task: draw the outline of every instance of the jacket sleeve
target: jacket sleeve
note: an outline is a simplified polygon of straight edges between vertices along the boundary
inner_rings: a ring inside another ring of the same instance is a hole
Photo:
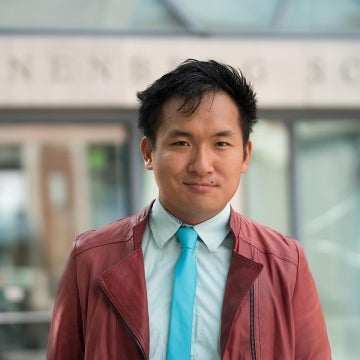
[[[82,316],[78,292],[77,282],[76,259],[74,255],[75,247],[68,259],[58,285],[57,293],[53,310],[52,321],[49,336],[47,352],[47,360],[72,360],[84,358],[84,345],[82,320]]]
[[[297,247],[299,259],[296,283],[292,300],[293,306],[294,323],[295,329],[295,359],[320,360],[327,360],[331,359],[331,353],[330,346],[327,334],[326,326],[318,292],[302,247],[297,243]]]

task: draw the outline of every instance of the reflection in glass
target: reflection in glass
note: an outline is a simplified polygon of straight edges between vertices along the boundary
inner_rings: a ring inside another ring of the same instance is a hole
[[[323,304],[332,345],[334,359],[356,359],[360,351],[359,335],[360,331],[360,220],[360,122],[342,120],[327,122],[308,122],[300,123],[298,127],[298,138],[300,162],[300,190],[303,243],[316,279]]]
[[[58,280],[76,234],[90,228],[94,229],[127,215],[129,211],[129,154],[126,128],[118,125],[85,126],[81,128],[70,125],[65,127],[32,127],[32,144],[25,143],[14,146],[0,145],[0,359],[44,359],[52,307]],[[11,130],[17,134],[25,132],[21,127],[15,127]],[[76,142],[68,140],[70,134],[76,138]],[[40,137],[45,131],[46,137]]]
[[[0,164],[0,287],[0,314],[11,314],[24,311],[41,310],[47,309],[51,304],[45,258],[42,244],[34,232],[30,222],[28,214],[27,177],[21,163],[21,152],[19,147],[8,147],[1,147]],[[2,350],[9,350],[23,348],[36,348],[46,346],[46,342],[49,324],[45,323],[18,323],[13,318],[10,322],[0,321],[0,358],[2,358]]]
[[[287,234],[290,234],[290,216],[288,198],[288,157],[289,153],[288,148],[288,140],[286,127],[284,123],[275,121],[260,121],[256,126],[251,138],[253,145],[252,155],[248,173],[243,178],[244,187],[246,191],[245,208],[245,214],[259,222],[272,227]]]
[[[357,360],[360,353],[360,176],[360,120],[339,120],[333,119],[329,121],[322,120],[300,121],[295,122],[295,142],[291,159],[295,160],[296,174],[296,196],[290,197],[288,186],[290,177],[288,139],[290,132],[286,131],[287,124],[268,120],[259,122],[255,128],[252,138],[253,144],[253,153],[248,174],[244,175],[245,201],[245,214],[264,224],[291,235],[291,220],[289,208],[290,200],[297,199],[297,211],[299,230],[298,236],[306,252],[320,295],[327,323],[334,360]]]
[[[97,228],[120,218],[124,217],[128,214],[129,204],[128,163],[128,150],[126,145],[90,145],[88,152],[88,163],[90,183],[90,196],[92,215],[92,227]]]

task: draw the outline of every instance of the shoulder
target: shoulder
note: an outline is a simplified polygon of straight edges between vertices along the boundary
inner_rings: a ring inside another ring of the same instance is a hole
[[[231,221],[231,226],[234,232],[236,245],[240,252],[246,248],[252,253],[256,251],[264,255],[277,257],[279,259],[298,265],[299,261],[299,256],[303,256],[303,251],[299,241],[276,230],[259,223],[240,214],[232,210]]]
[[[145,229],[147,218],[150,211],[151,205],[150,205],[138,213],[122,219],[115,221],[96,230],[89,230],[77,236],[73,244],[73,255],[79,255],[79,254],[94,248],[107,246],[108,245],[126,243],[134,240],[134,234],[138,233],[142,235]]]

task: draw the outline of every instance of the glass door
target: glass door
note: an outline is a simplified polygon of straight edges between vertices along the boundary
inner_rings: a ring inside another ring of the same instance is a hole
[[[270,120],[261,120],[255,128],[253,136],[253,152],[248,174],[244,175],[244,213],[251,218],[296,238],[302,243],[308,258],[319,292],[325,314],[334,359],[343,360],[357,360],[360,353],[360,173],[360,120],[333,119],[329,120],[294,119],[290,122]]]
[[[37,359],[44,358],[53,303],[58,280],[71,247],[72,241],[77,234],[90,228],[96,228],[129,214],[129,136],[127,128],[121,124],[81,125],[33,125],[0,126],[0,359]]]
[[[301,238],[318,286],[324,309],[332,345],[334,359],[345,360],[357,359],[360,353],[360,195],[360,121],[343,120],[299,122],[297,127],[300,185],[299,191]]]

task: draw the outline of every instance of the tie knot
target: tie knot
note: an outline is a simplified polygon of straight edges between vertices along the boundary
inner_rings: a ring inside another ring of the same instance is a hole
[[[179,240],[181,244],[182,248],[189,248],[192,250],[194,250],[196,243],[198,235],[197,234],[193,227],[191,227],[181,226],[176,233]]]

